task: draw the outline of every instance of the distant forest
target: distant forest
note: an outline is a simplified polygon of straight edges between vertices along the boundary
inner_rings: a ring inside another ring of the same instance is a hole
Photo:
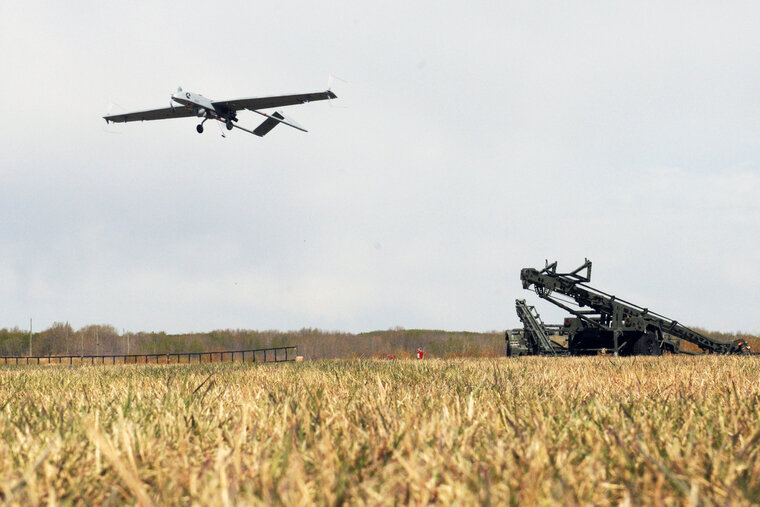
[[[399,328],[355,334],[308,329],[284,332],[278,331],[224,330],[201,333],[169,334],[162,332],[119,333],[112,325],[91,325],[75,330],[67,323],[56,323],[47,330],[31,333],[32,356],[74,355],[150,354],[176,352],[204,352],[251,349],[284,346],[297,346],[299,355],[309,359],[354,358],[379,358],[391,355],[401,358],[413,358],[418,347],[423,348],[426,357],[497,357],[505,355],[504,333],[496,331],[486,333],[407,329]],[[29,354],[29,331],[14,328],[0,330],[0,356],[25,356]],[[760,336],[738,333],[713,332],[696,329],[705,335],[724,340],[746,339],[754,351],[760,351]],[[683,342],[682,348],[697,351],[697,347]]]
[[[76,330],[66,323],[56,323],[47,330],[32,333],[32,356],[72,355],[149,354],[175,352],[203,352],[251,349],[284,346],[298,346],[298,354],[310,359],[381,357],[392,355],[401,358],[414,356],[418,347],[422,347],[427,357],[497,357],[505,354],[505,343],[503,332],[480,333],[427,330],[407,330],[400,328],[356,334],[308,329],[284,332],[278,331],[224,330],[201,333],[169,334],[162,332],[119,333],[112,325],[92,325]],[[29,330],[14,329],[0,329],[0,356],[25,356],[29,354]]]

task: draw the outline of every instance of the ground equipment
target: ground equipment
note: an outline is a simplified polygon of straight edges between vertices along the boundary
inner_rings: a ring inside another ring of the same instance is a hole
[[[523,325],[523,329],[514,329],[506,331],[507,356],[511,357],[523,355],[567,355],[568,350],[550,339],[551,335],[559,334],[560,326],[545,325],[534,306],[527,305],[525,299],[516,299],[516,312]]]
[[[726,342],[707,337],[669,318],[589,286],[592,263],[587,258],[582,266],[568,273],[557,273],[557,262],[547,264],[543,269],[525,268],[520,271],[524,290],[532,287],[537,295],[575,316],[564,320],[563,328],[568,332],[568,352],[573,355],[587,355],[607,351],[617,355],[661,355],[663,351],[679,352],[679,339],[696,344],[705,352],[725,354],[745,354],[750,352],[745,342],[738,340]],[[571,300],[561,299],[555,294],[568,296]]]

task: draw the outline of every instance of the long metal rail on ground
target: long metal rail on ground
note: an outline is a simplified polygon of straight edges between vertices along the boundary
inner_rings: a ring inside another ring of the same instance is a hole
[[[547,265],[541,270],[526,268],[521,270],[521,279],[525,290],[533,286],[537,295],[574,315],[579,326],[584,327],[584,333],[577,334],[582,338],[587,338],[586,343],[593,343],[594,339],[600,339],[608,332],[612,338],[611,348],[615,353],[624,352],[636,354],[651,347],[655,341],[658,347],[668,344],[664,334],[695,344],[705,351],[723,354],[737,354],[749,352],[747,345],[740,340],[727,342],[707,337],[685,326],[674,320],[585,284],[590,281],[592,263],[587,258],[585,263],[574,271],[567,273],[557,273],[557,262]],[[570,297],[579,308],[574,308],[552,295],[556,293]],[[566,325],[570,324],[570,319],[566,319]],[[590,344],[586,350],[593,350]]]
[[[534,306],[527,305],[525,299],[516,299],[516,311],[520,320],[524,326],[524,338],[529,341],[536,353],[546,355],[558,355],[550,339],[546,327],[540,317]]]
[[[265,363],[295,361],[297,354],[297,346],[284,346],[254,349],[217,351],[211,352],[197,352],[138,354],[80,355],[13,356],[0,356],[0,364],[19,364],[23,365],[40,364],[191,364],[229,361],[234,362]]]

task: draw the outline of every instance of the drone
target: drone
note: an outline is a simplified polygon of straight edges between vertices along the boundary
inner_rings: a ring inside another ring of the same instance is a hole
[[[322,92],[264,97],[243,98],[219,101],[210,100],[202,95],[187,91],[180,87],[171,96],[169,107],[103,116],[107,123],[120,123],[191,117],[204,118],[195,128],[199,134],[204,132],[204,123],[210,119],[224,123],[228,132],[235,128],[262,137],[268,133],[277,125],[283,124],[304,132],[308,131],[280,110],[269,114],[260,110],[303,104],[314,101],[336,99],[337,97],[330,89]],[[249,110],[266,118],[259,126],[252,130],[247,129],[236,124],[238,122],[237,111]]]

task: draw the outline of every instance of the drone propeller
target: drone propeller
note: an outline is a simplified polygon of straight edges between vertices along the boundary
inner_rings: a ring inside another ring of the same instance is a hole
[[[170,98],[169,105],[173,112],[175,111],[175,105],[173,99]],[[182,92],[182,88],[183,87],[179,86],[176,91],[175,94],[179,94]]]

